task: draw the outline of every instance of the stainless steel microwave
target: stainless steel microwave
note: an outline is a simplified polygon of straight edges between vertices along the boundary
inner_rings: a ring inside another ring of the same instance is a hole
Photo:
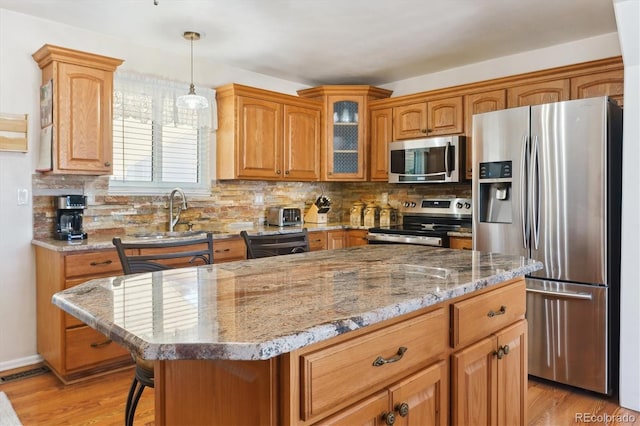
[[[464,163],[465,140],[464,136],[446,136],[390,142],[389,146],[389,183],[443,183],[460,182],[464,177],[463,169]]]

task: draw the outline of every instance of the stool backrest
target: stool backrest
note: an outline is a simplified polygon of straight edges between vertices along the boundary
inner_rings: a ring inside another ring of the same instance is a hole
[[[116,248],[124,273],[129,274],[147,272],[213,263],[213,241],[211,232],[201,237],[194,237],[187,239],[168,239],[151,242],[122,242],[120,238],[113,238],[112,242]]]
[[[247,248],[247,258],[251,259],[274,256],[306,252],[310,251],[307,231],[305,227],[302,231],[294,232],[288,232],[264,235],[250,235],[245,231],[241,231],[240,234],[244,240]]]

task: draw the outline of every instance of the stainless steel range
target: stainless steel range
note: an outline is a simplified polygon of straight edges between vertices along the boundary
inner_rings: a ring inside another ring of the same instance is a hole
[[[398,243],[424,245],[444,247],[449,247],[448,232],[466,229],[471,230],[472,224],[472,200],[465,198],[450,198],[448,199],[424,199],[419,202],[409,201],[404,202],[401,207],[402,223],[391,227],[380,227],[370,228],[367,238],[370,244],[383,244]]]

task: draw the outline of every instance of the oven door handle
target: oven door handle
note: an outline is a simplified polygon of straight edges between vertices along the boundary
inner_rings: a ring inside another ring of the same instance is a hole
[[[394,235],[384,234],[368,233],[366,237],[368,241],[381,242],[397,243],[414,244],[436,246],[441,247],[443,246],[443,242],[442,238],[438,237],[419,237],[404,235]]]

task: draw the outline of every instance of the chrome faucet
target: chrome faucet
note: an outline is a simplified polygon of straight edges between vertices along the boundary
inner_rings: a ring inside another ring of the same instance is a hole
[[[178,188],[174,188],[170,194],[169,201],[169,210],[170,208],[169,217],[169,232],[173,232],[175,226],[178,222],[182,211],[187,209],[187,200],[185,195],[182,189]],[[174,198],[176,193],[180,194],[182,198],[182,206],[178,206],[176,214],[174,219],[173,207],[174,203]]]

